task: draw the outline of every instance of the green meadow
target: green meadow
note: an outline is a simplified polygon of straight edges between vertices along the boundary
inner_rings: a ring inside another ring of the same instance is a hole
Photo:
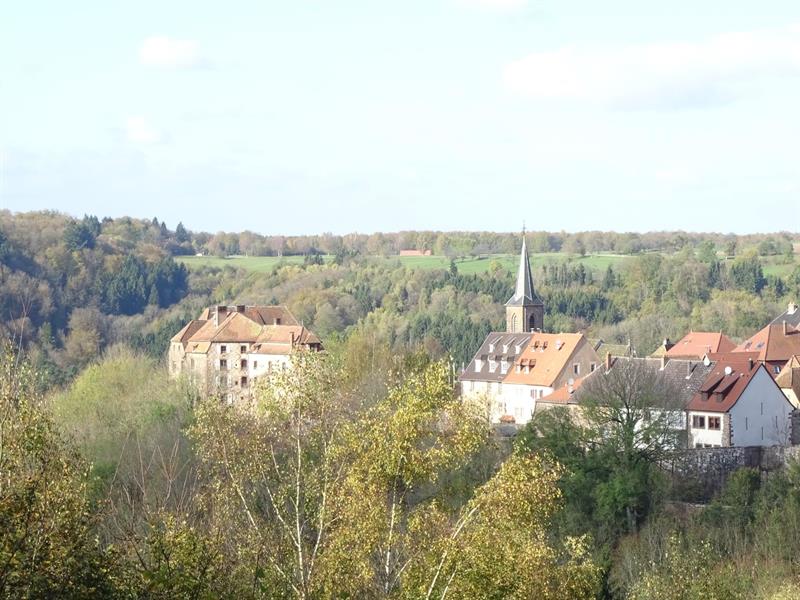
[[[260,273],[268,272],[280,264],[303,264],[303,256],[273,257],[257,257],[235,256],[225,257],[205,256],[175,257],[180,262],[191,268],[213,267],[218,268],[230,267]],[[530,255],[531,265],[534,270],[545,264],[561,262],[568,260],[576,263],[581,263],[588,269],[595,272],[604,272],[610,264],[615,267],[630,259],[629,256],[610,254],[587,255],[583,257],[562,253],[535,253]],[[519,255],[498,254],[479,257],[472,257],[455,260],[459,273],[466,274],[482,273],[491,270],[496,263],[508,271],[514,271],[518,266]],[[372,257],[376,260],[399,263],[408,268],[427,269],[448,269],[450,265],[450,257],[439,256]],[[325,263],[332,261],[332,256],[323,256]]]

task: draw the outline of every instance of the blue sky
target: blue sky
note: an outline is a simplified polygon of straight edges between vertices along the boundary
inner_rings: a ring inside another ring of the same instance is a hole
[[[676,1],[668,2],[561,0],[290,1],[48,2],[25,0],[0,7],[0,207],[12,210],[54,209],[78,215],[158,217],[172,227],[180,221],[192,229],[290,234],[415,229],[516,231],[525,220],[528,229],[567,230],[800,231],[800,1]]]

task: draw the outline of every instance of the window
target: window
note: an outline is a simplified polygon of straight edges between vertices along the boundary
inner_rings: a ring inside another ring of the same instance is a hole
[[[748,430],[749,428],[749,422],[748,417],[745,417],[745,430]]]
[[[240,380],[240,384],[242,388],[246,388],[248,384],[248,380],[246,376],[242,376]]]
[[[579,375],[580,373],[580,364],[576,363],[574,364],[573,365],[573,374],[575,375]]]
[[[258,362],[259,361],[255,360],[253,362],[253,367],[255,370],[258,366]]]
[[[227,360],[225,359],[220,359],[219,364],[220,369],[227,369]]]
[[[247,359],[242,359],[241,358],[240,365],[242,369],[246,369],[248,365],[247,364]]]
[[[593,372],[596,368],[596,363],[590,363],[590,372]]]
[[[779,366],[775,365],[774,367],[773,365],[773,370],[774,374],[779,374],[781,369],[780,368]]]
[[[240,353],[246,353],[247,351],[247,346],[245,345],[240,345]]]
[[[511,332],[516,332],[518,331],[517,326],[517,315],[513,313],[511,323]]]
[[[497,392],[498,394],[502,394],[502,382],[498,382],[497,387]]]
[[[223,354],[227,352],[227,346],[225,345],[221,345],[220,348],[220,353],[224,353]]]
[[[692,418],[692,428],[697,429],[705,429],[705,416],[693,415]]]
[[[709,417],[708,420],[708,429],[713,430],[720,430],[720,417]]]

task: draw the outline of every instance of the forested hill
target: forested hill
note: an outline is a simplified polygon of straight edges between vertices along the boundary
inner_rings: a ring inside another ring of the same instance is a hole
[[[341,236],[264,237],[248,232],[210,234],[191,232],[178,223],[173,230],[159,220],[76,218],[52,212],[15,214],[0,211],[0,332],[25,347],[50,384],[64,383],[109,346],[122,343],[162,358],[171,335],[205,306],[220,302],[286,304],[304,324],[314,329],[328,343],[357,331],[400,352],[422,347],[433,356],[451,355],[457,366],[467,361],[488,331],[504,327],[502,304],[510,297],[520,234],[412,232]],[[674,233],[629,234],[590,232],[575,234],[528,233],[537,292],[546,303],[545,328],[551,331],[582,331],[610,342],[632,343],[640,355],[650,353],[664,337],[679,338],[689,329],[724,331],[737,339],[749,336],[800,296],[800,268],[792,247],[798,237],[788,234],[741,236]],[[398,251],[411,248],[434,251],[434,256],[405,261],[397,258]],[[181,257],[181,255],[246,253],[251,256],[232,259]],[[257,257],[277,253],[283,257]]]
[[[149,307],[156,311],[169,307],[183,299],[188,293],[188,270],[171,257],[178,243],[174,234],[156,221],[148,222],[125,219],[72,218],[53,212],[14,214],[5,212],[0,215],[0,330],[3,336],[34,351],[39,361],[52,373],[61,372],[61,379],[96,357],[122,322],[113,319],[141,314]]]

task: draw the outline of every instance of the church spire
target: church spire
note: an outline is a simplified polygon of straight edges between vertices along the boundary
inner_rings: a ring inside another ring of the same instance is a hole
[[[507,306],[512,305],[522,306],[534,302],[535,298],[533,290],[533,283],[530,266],[525,237],[523,232],[522,247],[517,276],[515,292],[511,299],[506,303]]]
[[[535,295],[525,235],[523,230],[523,237],[515,290],[514,294],[506,304],[507,331],[511,333],[541,331],[543,326],[544,307],[542,301]]]

